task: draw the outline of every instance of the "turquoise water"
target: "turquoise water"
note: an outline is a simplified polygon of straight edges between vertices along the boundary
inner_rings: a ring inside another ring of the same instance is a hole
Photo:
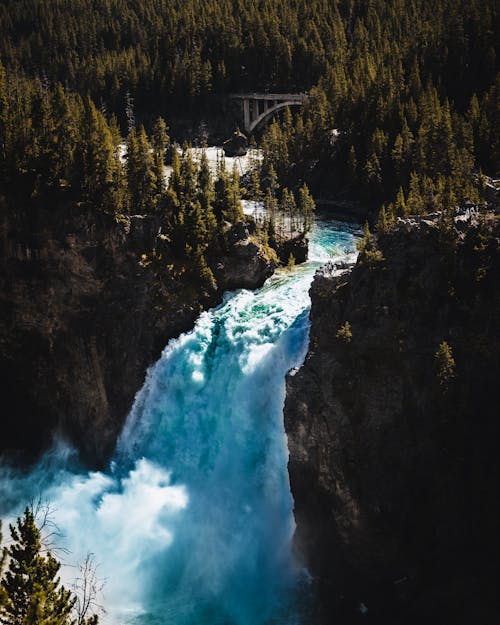
[[[83,473],[71,468],[73,453],[60,442],[30,475],[21,476],[4,468],[0,477],[0,497],[5,509],[3,516],[11,519],[30,498],[40,495],[53,505],[54,519],[62,532],[57,542],[65,548],[63,576],[68,583],[76,575],[70,565],[92,551],[99,565],[98,574],[107,580],[101,600],[107,611],[103,623],[198,625],[291,625],[303,623],[300,605],[305,576],[292,554],[293,504],[288,483],[286,438],[283,427],[284,382],[287,371],[302,364],[308,345],[309,286],[316,269],[326,260],[354,258],[354,228],[342,223],[318,221],[311,235],[309,262],[290,270],[280,270],[255,292],[240,291],[226,295],[223,305],[200,316],[193,330],[170,342],[157,363],[149,371],[122,432],[114,458],[107,472]]]

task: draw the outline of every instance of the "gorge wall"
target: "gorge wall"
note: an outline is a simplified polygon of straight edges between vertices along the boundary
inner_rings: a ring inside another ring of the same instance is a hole
[[[252,219],[228,228],[226,252],[212,258],[211,267],[218,284],[197,283],[181,261],[170,265],[168,244],[161,235],[161,220],[154,216],[136,216],[121,220],[109,215],[67,206],[33,207],[27,212],[15,211],[2,204],[0,230],[0,329],[0,386],[3,405],[2,433],[0,451],[14,454],[16,462],[32,460],[49,445],[55,433],[62,435],[78,446],[86,465],[101,467],[110,455],[136,392],[142,385],[147,367],[157,359],[168,340],[191,327],[201,310],[219,303],[226,288],[256,288],[275,270],[276,254],[261,244],[253,232]]]
[[[395,230],[378,238],[379,255],[361,258],[350,271],[328,266],[316,275],[312,287],[310,350],[302,369],[287,378],[285,421],[290,452],[289,471],[295,503],[296,546],[318,584],[323,622],[344,625],[354,623],[492,623],[497,606],[495,577],[498,573],[498,443],[500,431],[498,400],[500,337],[500,226],[498,216],[492,214],[468,221],[457,221],[450,231],[439,227],[439,218],[400,221]],[[449,348],[448,357],[435,355],[444,341]]]

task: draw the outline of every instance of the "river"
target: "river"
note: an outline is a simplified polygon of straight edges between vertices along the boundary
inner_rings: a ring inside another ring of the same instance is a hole
[[[29,474],[21,474],[6,467],[0,469],[0,499],[3,519],[11,521],[32,498],[50,502],[59,533],[54,542],[63,550],[56,553],[63,563],[62,576],[67,585],[75,576],[74,562],[81,561],[87,552],[94,552],[99,576],[106,581],[100,602],[107,608],[100,622],[142,625],[298,625],[302,623],[300,600],[305,576],[292,554],[291,542],[294,530],[293,505],[287,474],[287,448],[283,422],[283,408],[286,372],[301,365],[308,346],[309,285],[318,266],[330,259],[355,259],[355,228],[347,224],[317,219],[310,236],[310,260],[302,265],[277,271],[259,290],[227,293],[221,306],[201,314],[193,330],[168,343],[159,361],[150,368],[121,434],[113,460],[105,472],[84,472],[76,465],[74,452],[60,441]]]

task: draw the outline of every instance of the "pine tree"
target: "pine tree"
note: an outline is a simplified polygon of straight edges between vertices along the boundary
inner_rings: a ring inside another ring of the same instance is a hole
[[[404,192],[402,187],[399,187],[394,206],[394,212],[396,216],[407,216],[408,212]]]
[[[408,214],[417,215],[425,214],[425,203],[421,193],[420,178],[416,172],[412,172],[410,176],[410,183],[408,195],[406,203],[406,209]]]
[[[181,172],[181,163],[179,154],[178,150],[174,147],[172,151],[172,161],[171,166],[172,170],[169,178],[168,189],[174,194],[179,201],[183,192],[184,187],[184,183]]]
[[[134,127],[129,134],[127,140],[127,156],[126,169],[130,211],[134,213],[144,214],[153,212],[156,210],[158,198],[157,188],[158,182],[155,173],[152,153],[150,144],[143,126],[141,126],[138,132]]]
[[[363,232],[363,237],[357,241],[357,248],[360,254],[363,254],[366,250],[371,248],[372,242],[372,237],[369,226],[367,220],[364,225]]]
[[[289,231],[290,237],[292,237],[297,226],[296,222],[297,212],[297,204],[293,193],[288,188],[284,188],[282,193],[281,206],[284,215],[288,218],[289,222]]]
[[[253,201],[260,201],[262,198],[262,191],[260,181],[260,175],[259,170],[257,166],[254,166],[251,172],[250,185],[250,195]]]
[[[81,138],[76,148],[75,161],[76,174],[79,178],[80,188],[83,199],[96,208],[112,213],[121,210],[123,185],[122,170],[115,143],[115,139],[104,117],[96,108],[91,100],[87,98],[84,104]]]
[[[69,625],[73,623],[71,615],[76,600],[69,591],[60,585],[60,580],[57,576],[60,568],[59,562],[49,553],[44,557],[42,551],[40,532],[36,526],[33,513],[27,507],[24,516],[18,519],[16,526],[11,525],[10,530],[13,542],[8,551],[9,562],[7,571],[0,583],[6,596],[0,611],[0,624],[5,625]]]
[[[71,113],[70,102],[62,86],[58,85],[52,98],[51,105],[51,114],[53,118],[53,127],[50,142],[48,159],[50,159],[50,174],[53,184],[66,186],[71,178],[71,173],[73,166],[74,153],[78,139],[78,130],[76,126],[76,121]]]
[[[378,235],[382,235],[387,233],[394,227],[395,219],[394,221],[393,209],[382,206],[376,226],[376,231]]]
[[[273,165],[271,164],[268,170],[267,175],[267,182],[266,186],[270,191],[273,197],[277,197],[277,192],[279,188],[278,177],[275,169]]]
[[[231,223],[235,223],[243,218],[243,211],[241,203],[240,174],[235,160],[233,167],[230,184],[230,201],[226,211],[227,218]]]
[[[224,220],[231,223],[235,223],[240,220],[243,216],[239,183],[239,175],[235,164],[231,175],[227,172],[223,158],[218,164],[217,178],[215,184],[215,189],[214,212],[219,223]]]
[[[383,255],[381,251],[376,248],[375,239],[371,234],[368,222],[365,222],[363,233],[363,237],[357,242],[357,248],[359,252],[359,262],[367,263],[370,267],[383,260]]]
[[[165,190],[165,155],[168,148],[170,140],[167,133],[168,129],[164,120],[160,116],[154,124],[151,137],[151,141],[153,160],[153,175],[156,182],[156,186],[155,193],[156,197],[155,201],[157,205]]]
[[[180,197],[180,201],[186,203],[195,201],[197,193],[197,175],[195,163],[194,163],[192,151],[190,146],[186,144],[183,149],[180,168],[183,185]]]
[[[203,254],[198,254],[195,259],[194,267],[195,273],[195,277],[200,286],[204,288],[208,292],[216,290],[217,285],[213,274],[207,263]]]
[[[202,211],[206,233],[207,242],[210,243],[215,239],[217,228],[217,221],[213,209],[213,204],[215,197],[214,193],[212,176],[210,170],[206,150],[203,149],[197,174],[198,200]]]
[[[304,233],[309,231],[313,222],[313,218],[315,209],[316,208],[314,200],[305,182],[299,190],[299,199],[298,206],[299,212],[303,219],[303,225]]]
[[[198,256],[204,252],[207,246],[207,229],[201,205],[198,199],[187,203],[184,210],[184,238],[188,247],[187,253],[192,256]]]

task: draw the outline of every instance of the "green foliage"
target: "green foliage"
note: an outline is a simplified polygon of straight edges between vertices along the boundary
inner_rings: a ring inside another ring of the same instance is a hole
[[[158,174],[161,168],[158,147],[153,151],[143,126],[138,130],[133,127],[127,139],[127,150],[126,171],[128,192],[129,212],[133,214],[145,214],[155,212],[163,184],[163,179],[158,180]]]
[[[257,201],[261,200],[263,195],[261,187],[260,179],[260,175],[259,168],[254,166],[251,171],[250,190],[250,195],[253,200]]]
[[[41,625],[73,625],[75,621],[72,614],[76,599],[71,592],[60,585],[60,580],[57,576],[60,568],[59,562],[49,553],[43,555],[40,532],[36,526],[33,513],[27,507],[22,518],[18,518],[16,526],[9,526],[13,542],[8,549],[8,568],[0,583],[4,594],[0,609],[0,622],[4,625],[28,625],[34,623]],[[84,621],[85,625],[94,625],[97,621],[96,616]]]
[[[359,254],[359,262],[373,267],[378,263],[384,260],[383,254],[376,246],[376,242],[375,238],[371,233],[369,227],[368,222],[365,222],[363,234],[363,237],[357,241],[357,247]]]
[[[478,201],[478,191],[472,171],[479,166],[494,176],[500,171],[499,111],[500,75],[498,71],[498,43],[493,38],[495,14],[492,1],[486,3],[444,0],[434,3],[404,1],[388,5],[380,0],[336,4],[338,21],[334,20],[337,48],[328,61],[317,86],[312,89],[306,107],[293,118],[270,124],[262,138],[264,174],[272,163],[281,185],[288,186],[298,174],[323,189],[347,190],[367,202],[395,206],[394,214],[424,214],[453,204],[453,208],[467,200]],[[470,44],[473,32],[488,63],[482,65],[481,56]],[[333,127],[341,131],[333,146],[330,140]],[[467,71],[459,64],[466,59]],[[333,172],[325,180],[324,172]]]
[[[347,344],[351,342],[352,338],[352,334],[350,322],[346,321],[343,325],[341,325],[336,334],[337,339],[342,342]]]
[[[168,128],[163,118],[159,117],[155,122],[152,130],[151,141],[153,161],[153,177],[156,183],[154,193],[154,204],[158,207],[161,203],[161,198],[165,190],[165,157],[170,145],[170,139],[168,135]]]
[[[182,158],[173,150],[173,173],[166,190],[164,171],[165,152],[170,144],[166,124],[158,115],[210,112],[209,95],[247,90],[308,91],[308,101],[297,113],[287,109],[265,129],[262,138],[263,160],[252,172],[251,193],[256,200],[262,193],[270,216],[269,241],[284,232],[308,232],[314,204],[307,187],[296,188],[305,181],[314,193],[324,187],[345,191],[377,206],[384,204],[376,231],[389,231],[396,217],[444,209],[448,215],[465,200],[478,201],[477,168],[495,176],[500,170],[500,84],[497,13],[493,0],[438,0],[432,3],[419,1],[305,0],[256,3],[252,0],[210,0],[121,2],[117,0],[57,2],[21,0],[0,5],[0,190],[4,196],[22,194],[27,213],[33,205],[70,205],[117,215],[137,213],[162,216],[162,233],[171,243],[170,253],[195,257],[223,244],[224,222],[242,219],[238,171],[227,172],[222,161],[214,183],[204,159],[198,168],[186,149]],[[382,259],[373,242],[366,244],[359,257],[372,264]],[[126,157],[121,156],[120,126],[128,128]]]
[[[276,196],[278,185],[274,182],[267,185],[263,200],[264,207],[267,218],[265,228],[268,232],[269,242],[274,245],[277,233],[282,238],[303,235],[310,231],[313,222],[316,205],[307,185],[303,183],[297,194],[285,186],[282,190],[280,201]],[[273,165],[270,166],[271,180],[275,180]],[[254,168],[253,173],[258,173],[258,169]],[[254,195],[253,199],[257,199]]]
[[[49,552],[45,554],[40,531],[36,524],[34,513],[27,507],[23,516],[17,519],[16,525],[9,525],[12,541],[9,548],[3,548],[0,560],[0,623],[6,625],[97,625],[99,620],[97,614],[93,613],[95,607],[95,592],[102,587],[96,576],[91,556],[87,557],[84,566],[79,568],[84,575],[76,585],[77,595],[61,586],[58,574],[61,565]],[[0,546],[2,538],[0,525]]]
[[[381,235],[386,234],[392,230],[395,225],[394,208],[392,207],[387,208],[383,205],[379,213],[379,217],[376,225],[376,229],[377,235]]]
[[[303,228],[304,232],[308,232],[312,226],[316,205],[307,185],[304,183],[299,191],[298,210],[303,220]]]
[[[200,254],[196,259],[195,266],[195,278],[199,285],[204,288],[206,292],[210,292],[215,290],[216,286],[216,282],[213,274],[206,262],[204,256]]]
[[[451,346],[445,341],[440,343],[435,355],[437,378],[440,386],[443,391],[447,390],[451,381],[455,376],[456,366]]]
[[[92,211],[110,213],[128,225],[127,216],[131,214],[154,215],[159,219],[163,244],[170,243],[166,254],[189,260],[199,259],[200,255],[213,254],[223,245],[224,221],[237,222],[243,217],[239,176],[236,169],[228,173],[223,159],[220,164],[215,185],[210,171],[206,154],[202,154],[200,162],[195,162],[191,149],[187,145],[180,156],[177,149],[172,150],[172,173],[167,187],[165,175],[165,155],[170,143],[165,120],[157,117],[149,137],[143,125],[131,125],[123,154],[122,141],[116,118],[112,116],[109,123],[90,98],[81,99],[77,94],[69,94],[59,85],[53,90],[47,90],[40,82],[9,77],[1,70],[0,75],[0,122],[6,127],[0,153],[0,189],[6,196],[20,194],[25,197],[20,210],[27,213],[38,204],[61,204],[68,207],[72,204]],[[151,264],[146,258],[142,266]],[[205,282],[211,283],[210,275]]]
[[[122,190],[122,168],[117,152],[117,146],[112,132],[104,117],[96,108],[94,103],[87,97],[84,102],[83,113],[81,121],[81,132],[77,131],[76,150],[78,157],[71,178],[79,183],[79,189],[82,199],[91,205],[106,212],[115,213],[121,208],[123,199]]]
[[[243,218],[243,213],[241,203],[241,194],[239,182],[239,175],[235,164],[231,173],[227,172],[223,158],[218,164],[216,180],[215,181],[215,189],[214,212],[218,221],[227,221],[231,223],[235,223]]]

